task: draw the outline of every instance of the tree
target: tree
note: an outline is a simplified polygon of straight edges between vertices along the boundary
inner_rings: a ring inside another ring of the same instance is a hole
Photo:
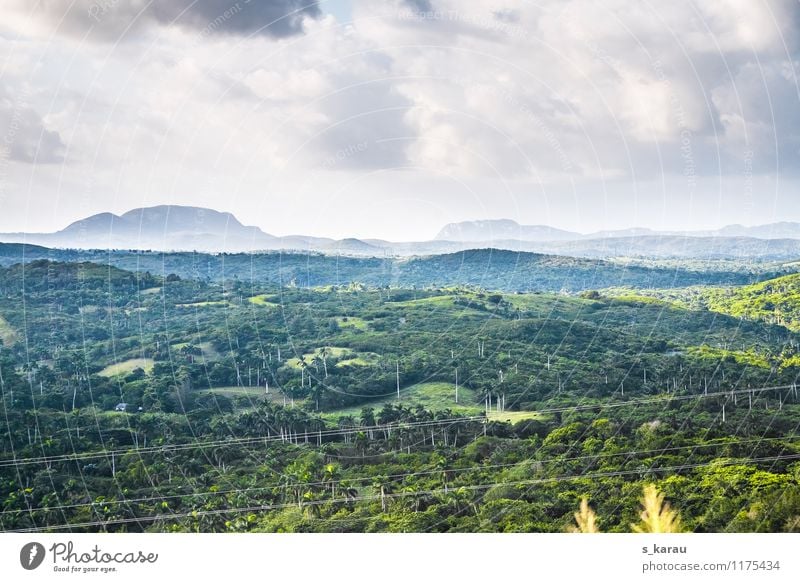
[[[331,499],[335,498],[336,492],[336,482],[339,478],[340,474],[340,465],[333,463],[329,463],[324,466],[323,482],[329,485],[330,489]]]
[[[363,431],[359,431],[355,436],[354,444],[357,451],[364,457],[368,448],[368,439],[366,435]]]

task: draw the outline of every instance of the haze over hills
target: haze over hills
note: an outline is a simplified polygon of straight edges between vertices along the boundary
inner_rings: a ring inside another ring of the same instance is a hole
[[[579,233],[563,230],[543,225],[520,225],[516,221],[508,219],[500,219],[498,220],[484,220],[468,221],[448,224],[436,235],[435,240],[459,241],[464,242],[480,242],[496,240],[547,241],[574,240],[583,237]]]
[[[156,251],[245,252],[286,250],[357,256],[403,256],[443,254],[472,249],[490,248],[591,258],[636,257],[698,259],[719,259],[785,260],[800,257],[800,223],[785,222],[751,227],[733,225],[712,231],[660,231],[638,228],[583,234],[542,225],[521,225],[512,220],[480,220],[448,224],[431,241],[393,242],[377,239],[346,238],[341,240],[301,235],[278,237],[265,232],[255,226],[245,226],[231,213],[196,207],[162,205],[135,209],[120,215],[101,213],[78,221],[55,233],[0,233],[0,242],[32,244],[55,248],[152,250]]]
[[[521,225],[509,219],[466,221],[448,224],[436,235],[435,240],[483,242],[497,240],[512,240],[550,242],[555,241],[642,236],[722,237],[747,237],[765,239],[800,239],[800,223],[792,222],[783,222],[749,227],[741,225],[730,225],[714,230],[684,231],[661,231],[645,228],[632,228],[616,230],[607,230],[584,234],[559,229],[543,225]]]

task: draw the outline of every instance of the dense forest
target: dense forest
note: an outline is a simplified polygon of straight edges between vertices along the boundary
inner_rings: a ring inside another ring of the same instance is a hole
[[[800,371],[798,278],[781,265],[676,268],[666,264],[616,263],[502,251],[477,251],[406,260],[293,254],[220,255],[71,251],[0,244],[0,383],[5,430],[0,435],[0,528],[9,531],[570,531],[582,501],[587,499],[601,531],[629,531],[639,517],[642,494],[651,484],[680,516],[680,531],[800,531],[800,409],[796,384]]]
[[[282,287],[306,288],[333,285],[347,285],[354,282],[373,287],[422,288],[440,286],[467,285],[507,292],[573,292],[618,286],[658,289],[680,288],[695,285],[743,285],[794,272],[794,265],[777,262],[758,262],[624,259],[607,261],[492,249],[470,250],[448,254],[403,258],[387,256],[382,258],[293,252],[218,254],[180,252],[63,250],[28,245],[0,243],[0,267],[41,261],[102,264],[137,273],[150,273],[164,277],[170,274],[183,278],[218,283],[245,281]]]

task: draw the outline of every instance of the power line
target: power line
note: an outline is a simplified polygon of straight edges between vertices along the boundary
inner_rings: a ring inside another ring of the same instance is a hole
[[[385,493],[384,495],[360,496],[338,499],[313,500],[298,504],[294,502],[225,509],[195,511],[165,515],[153,515],[134,518],[123,518],[105,521],[95,521],[39,527],[14,529],[8,532],[38,532],[98,526],[121,525],[129,523],[141,523],[211,515],[275,510],[298,506],[311,506],[375,500],[388,498],[392,499],[451,492],[441,488],[422,491],[395,493]],[[637,475],[642,474],[640,469],[588,473],[547,478],[496,482],[474,485],[459,486],[456,490],[483,490],[499,485],[531,485],[562,482],[584,479]],[[651,468],[646,471],[649,473],[661,473],[700,468],[716,463],[722,466],[784,460],[800,459],[800,453],[789,455],[781,455],[748,459],[736,459],[728,461],[715,460],[710,462]]]
[[[244,437],[188,443],[169,444],[147,447],[128,447],[96,452],[90,451],[79,453],[8,460],[0,460],[0,467],[20,466],[48,462],[57,462],[111,457],[113,455],[122,455],[132,452],[143,454],[154,452],[171,452],[196,449],[212,448],[218,446],[243,445],[277,441],[292,442],[286,435],[275,434],[256,437]],[[680,395],[666,394],[620,402],[595,403],[573,406],[546,408],[528,411],[541,414],[561,412],[619,408],[657,403],[724,397],[728,398],[738,395],[788,390],[797,387],[792,385],[711,392],[704,394]],[[351,427],[335,429],[303,431],[303,436],[318,437],[342,436],[365,431],[380,431],[437,426],[449,424],[492,421],[491,417],[479,416],[455,417],[449,419],[391,423],[380,425]],[[299,437],[300,433],[294,432],[295,436]],[[313,421],[318,419],[307,419]]]
[[[546,464],[619,457],[629,457],[671,452],[689,449],[707,448],[777,441],[789,441],[800,439],[800,435],[793,436],[731,440],[715,443],[707,443],[643,450],[635,450],[612,453],[602,453],[572,457],[558,457],[540,460],[530,459],[514,463],[482,465],[449,469],[444,469],[448,473],[464,473],[474,471],[515,467],[536,463]],[[289,488],[290,484],[276,484],[268,486],[226,489],[224,490],[195,492],[165,496],[155,496],[64,505],[48,507],[33,507],[29,511],[51,511],[84,507],[129,504],[153,501],[163,501],[188,497],[212,496],[239,493],[273,490],[277,488]],[[367,477],[352,477],[344,479],[320,481],[301,483],[306,487],[337,485],[348,483],[373,480],[373,476]],[[443,469],[431,469],[423,471],[390,474],[384,477],[393,480],[419,476],[440,474]],[[2,514],[27,513],[30,509],[6,510]]]
[[[113,455],[124,455],[131,452],[142,454],[157,452],[168,453],[187,450],[211,448],[221,446],[256,444],[268,442],[283,442],[294,443],[295,438],[289,438],[289,433],[282,434],[277,433],[269,435],[254,437],[246,437],[188,443],[180,443],[146,447],[130,447],[101,451],[26,458],[0,461],[0,468],[5,467],[26,465],[47,462],[58,462],[99,458],[107,458]],[[307,434],[309,438],[318,437],[342,436],[367,431],[382,431],[412,428],[420,428],[483,421],[484,416],[472,416],[470,417],[456,417],[448,419],[396,423],[370,426],[359,426],[336,429],[320,430],[308,430]],[[298,439],[304,437],[306,432],[291,432]]]

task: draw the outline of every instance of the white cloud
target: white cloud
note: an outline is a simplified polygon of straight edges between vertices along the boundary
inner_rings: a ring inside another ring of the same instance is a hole
[[[797,173],[800,119],[797,80],[798,4],[789,0],[680,0],[661,4],[624,0],[545,0],[537,2],[379,0],[353,3],[353,25],[341,27],[332,16],[310,11],[262,34],[243,10],[217,21],[236,1],[207,0],[170,25],[181,2],[166,2],[156,11],[139,14],[143,1],[109,4],[99,22],[88,16],[92,1],[29,3],[15,0],[2,24],[3,82],[9,98],[28,90],[25,125],[39,141],[18,140],[12,165],[30,161],[37,146],[41,161],[63,161],[63,166],[37,168],[36,184],[59,184],[58,197],[82,196],[87,206],[119,209],[154,201],[191,203],[200,191],[224,190],[223,203],[263,196],[270,202],[313,171],[356,180],[365,173],[412,165],[417,173],[449,177],[462,183],[480,179],[580,187],[600,192],[609,180],[685,180],[688,171],[697,176],[741,175],[748,155],[748,170],[779,175]],[[89,173],[95,186],[88,198],[82,185]],[[272,3],[269,13],[299,3]],[[0,108],[0,124],[9,117],[7,101]],[[371,179],[371,196],[382,196]],[[41,196],[55,196],[42,185]]]

